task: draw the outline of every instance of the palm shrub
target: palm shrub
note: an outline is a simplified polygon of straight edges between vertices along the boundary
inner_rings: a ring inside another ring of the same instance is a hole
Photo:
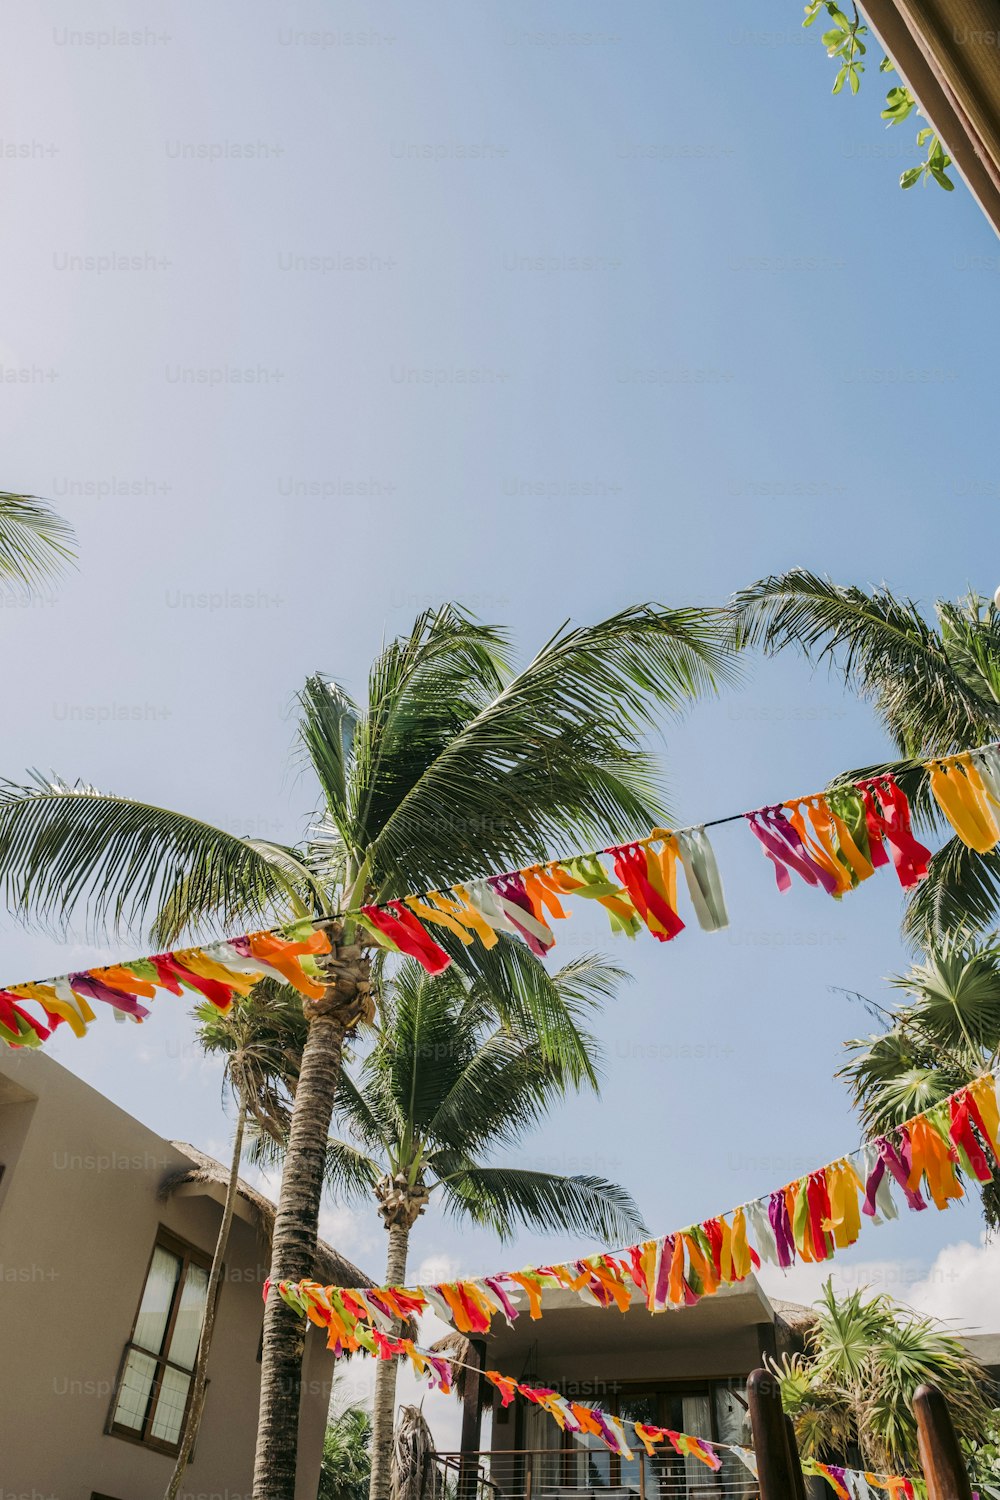
[[[940,941],[905,974],[890,980],[908,999],[889,1009],[879,1008],[887,1024],[880,1032],[846,1043],[853,1056],[838,1074],[847,1080],[867,1135],[876,1137],[915,1114],[931,1108],[960,1087],[995,1067],[1000,1053],[1000,947],[995,943],[983,944]],[[997,1174],[981,1188],[987,1223],[994,1229],[1000,1224],[1000,1184]]]
[[[633,606],[593,626],[561,628],[521,670],[515,670],[506,634],[450,605],[420,615],[409,634],[387,643],[372,663],[365,705],[356,705],[336,682],[314,674],[300,693],[300,743],[315,782],[318,810],[312,833],[301,848],[236,836],[185,814],[55,779],[6,786],[0,794],[0,875],[8,901],[17,912],[60,922],[83,910],[98,928],[148,928],[161,948],[181,936],[309,915],[326,928],[331,940],[323,998],[303,1002],[307,1027],[281,1184],[272,1251],[272,1280],[299,1280],[312,1270],[330,1124],[346,1039],[377,1002],[364,934],[342,911],[545,859],[562,849],[627,841],[670,816],[645,738],[661,711],[677,713],[731,674],[731,622],[724,612]],[[303,1321],[272,1290],[265,1306],[260,1412],[254,1482],[254,1500],[294,1500]],[[440,939],[464,969],[485,977],[506,1017],[533,1016],[544,1053],[581,1072],[586,1065],[545,968],[512,941],[466,950],[447,932]]]
[[[487,985],[454,969],[432,980],[413,961],[404,963],[382,991],[377,1036],[363,1060],[343,1072],[334,1116],[346,1135],[329,1143],[327,1178],[340,1202],[375,1200],[388,1236],[385,1284],[405,1285],[412,1227],[432,1201],[452,1218],[486,1227],[506,1241],[517,1223],[541,1231],[573,1231],[613,1243],[637,1237],[645,1227],[627,1191],[595,1175],[567,1175],[493,1162],[498,1152],[512,1152],[576,1080],[574,1071],[541,1051],[532,1025],[501,1023]],[[556,971],[551,980],[574,1021],[612,996],[623,972],[585,955]],[[397,1362],[378,1361],[373,1408],[372,1500],[389,1500]],[[586,1082],[596,1089],[595,1041],[581,1028],[580,1043],[588,1064]]]
[[[916,1387],[926,1382],[938,1386],[946,1396],[958,1439],[966,1445],[983,1438],[991,1416],[986,1372],[966,1351],[958,1339],[933,1320],[896,1303],[885,1293],[867,1297],[864,1288],[838,1298],[829,1280],[817,1305],[817,1318],[807,1337],[805,1355],[787,1356],[773,1366],[780,1383],[784,1408],[792,1419],[802,1456],[836,1463],[852,1447],[859,1451],[863,1468],[884,1474],[915,1473],[919,1468],[916,1422],[911,1409]]]
[[[943,936],[983,934],[995,927],[1000,911],[1000,852],[977,853],[953,836],[919,769],[921,761],[1000,739],[1000,613],[994,603],[974,594],[958,601],[935,600],[932,622],[914,600],[895,595],[885,586],[869,589],[838,584],[800,568],[759,581],[734,597],[734,616],[744,644],[761,647],[769,654],[796,648],[813,664],[826,665],[874,709],[898,756],[892,761],[844,772],[838,782],[891,770],[911,801],[918,827],[949,836],[931,860],[928,878],[909,896],[904,924],[907,934],[920,946]]]
[[[348,1406],[329,1419],[325,1434],[317,1500],[367,1500],[370,1472],[371,1416],[364,1407]]]

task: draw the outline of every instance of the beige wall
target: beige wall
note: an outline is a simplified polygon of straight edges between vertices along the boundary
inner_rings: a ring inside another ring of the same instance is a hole
[[[7,1163],[0,1192],[0,1495],[35,1500],[89,1500],[92,1490],[119,1500],[160,1500],[174,1460],[103,1432],[124,1344],[129,1337],[159,1225],[210,1255],[214,1246],[221,1209],[207,1196],[156,1197],[164,1174],[191,1165],[184,1156],[49,1058],[29,1052],[5,1052],[0,1059],[0,1162]],[[261,1285],[267,1273],[267,1249],[252,1226],[237,1218],[233,1227],[212,1352],[204,1423],[180,1494],[200,1500],[249,1500],[260,1376],[257,1356],[262,1320]],[[314,1500],[334,1362],[319,1340],[308,1340],[297,1500]]]

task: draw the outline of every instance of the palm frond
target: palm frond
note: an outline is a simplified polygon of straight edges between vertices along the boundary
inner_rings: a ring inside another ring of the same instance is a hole
[[[37,497],[0,491],[0,580],[8,580],[30,587],[42,579],[59,573],[74,556],[73,545],[75,538],[72,527],[52,509],[48,502]]]
[[[493,1230],[503,1241],[512,1238],[517,1224],[545,1232],[571,1231],[609,1243],[624,1243],[648,1232],[633,1198],[624,1188],[593,1175],[568,1176],[503,1167],[470,1166],[463,1169],[456,1167],[442,1184],[448,1209],[456,1218],[467,1217]]]
[[[492,668],[493,637],[479,649],[456,673],[454,655],[429,653],[438,629],[436,615],[424,625],[429,662],[412,671],[400,672],[397,658],[410,651],[409,642],[390,648],[376,667],[370,709],[359,730],[355,773],[358,841],[369,849],[379,899],[454,881],[489,868],[506,869],[543,857],[561,837],[605,841],[643,834],[664,807],[652,761],[641,745],[656,705],[676,711],[733,674],[730,628],[722,613],[639,606],[592,627],[561,629],[526,668],[509,680]]]
[[[542,1055],[575,1087],[586,1086],[596,1090],[598,1082],[597,1058],[592,1038],[582,1025],[592,1002],[601,1003],[612,975],[621,973],[589,954],[553,974],[519,940],[504,937],[489,951],[478,943],[467,949],[446,932],[438,939],[455,960],[455,966],[470,980],[470,1003],[477,1003],[489,1017],[522,1037],[531,1036]]]
[[[963,1048],[980,1063],[1000,1048],[1000,950],[995,946],[967,946],[948,940],[930,949],[923,961],[913,965],[907,974],[894,978],[891,983],[914,997],[907,1014],[921,1033],[933,1041],[940,1052],[954,1055]]]
[[[299,698],[300,709],[299,736],[323,793],[326,811],[343,843],[349,832],[348,788],[348,768],[352,759],[354,740],[359,721],[359,710],[338,684],[317,673],[308,678]]]
[[[189,816],[99,791],[80,782],[74,785],[36,775],[33,786],[0,783],[0,888],[13,911],[63,923],[84,907],[93,931],[131,929],[165,909],[176,926],[178,892],[183,881],[189,911],[213,914],[224,927],[276,914],[293,915],[296,876],[287,857],[272,846],[252,843]]]
[[[902,756],[917,757],[945,754],[996,737],[1000,729],[1000,704],[977,683],[972,686],[963,663],[952,662],[941,639],[913,600],[896,598],[885,586],[868,591],[856,586],[841,586],[800,568],[760,581],[734,597],[734,613],[747,642],[773,653],[793,645],[813,661],[827,661],[859,695],[871,702]]]
[[[339,1204],[369,1200],[381,1175],[378,1165],[357,1148],[348,1142],[332,1138],[327,1143],[326,1162],[324,1168],[324,1178],[327,1186],[335,1195]]]
[[[995,929],[1000,921],[1000,851],[978,853],[954,837],[933,854],[926,879],[917,886],[909,900],[904,919],[904,934],[918,947],[947,938],[961,938]]]

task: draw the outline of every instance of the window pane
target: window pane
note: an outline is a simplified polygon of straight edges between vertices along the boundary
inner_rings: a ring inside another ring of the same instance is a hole
[[[163,1367],[162,1383],[151,1431],[152,1438],[168,1443],[178,1443],[191,1378],[168,1367]]]
[[[154,1353],[161,1353],[173,1297],[182,1263],[179,1257],[158,1245],[155,1250],[144,1290],[136,1325],[133,1342]]]
[[[719,1384],[715,1387],[714,1396],[718,1436],[721,1442],[748,1447],[753,1446],[748,1414],[745,1400],[741,1400],[736,1390]],[[724,1450],[720,1454],[723,1464],[720,1476],[723,1487],[731,1496],[750,1497],[756,1493],[757,1485],[752,1476],[735,1455]]]
[[[206,1303],[209,1278],[208,1272],[200,1267],[189,1264],[181,1296],[170,1346],[167,1355],[172,1362],[193,1370],[196,1359],[197,1347]]]
[[[712,1431],[711,1420],[711,1404],[709,1392],[686,1394],[682,1397],[683,1427],[684,1432],[711,1440]],[[698,1459],[689,1457],[684,1460],[688,1492],[691,1497],[700,1497],[713,1494],[718,1489],[718,1477]]]
[[[133,1349],[129,1352],[123,1373],[113,1421],[123,1426],[141,1432],[145,1419],[149,1399],[155,1376],[156,1363],[154,1359]]]

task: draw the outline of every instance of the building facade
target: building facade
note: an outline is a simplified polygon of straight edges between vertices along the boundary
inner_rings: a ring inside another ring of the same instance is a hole
[[[595,1406],[625,1420],[657,1425],[723,1443],[750,1444],[745,1390],[748,1374],[769,1358],[800,1348],[806,1311],[793,1304],[771,1304],[753,1277],[689,1307],[651,1317],[638,1293],[625,1313],[586,1304],[570,1292],[546,1291],[544,1316],[538,1323],[521,1316],[511,1328],[498,1318],[489,1337],[478,1342],[477,1355],[484,1365],[529,1384],[556,1389],[568,1399]],[[438,1456],[438,1469],[461,1480],[460,1491],[471,1492],[474,1469],[480,1495],[495,1500],[566,1500],[595,1490],[607,1496],[694,1500],[698,1497],[749,1497],[756,1493],[756,1483],[736,1457],[725,1453],[721,1471],[713,1473],[697,1460],[666,1452],[648,1460],[641,1443],[631,1433],[632,1460],[613,1456],[598,1439],[564,1433],[542,1410],[519,1399],[505,1408],[491,1387],[479,1398],[472,1380],[466,1406],[461,1453]]]
[[[223,1173],[197,1152],[162,1139],[48,1057],[32,1051],[9,1051],[0,1060],[0,1391],[4,1416],[0,1445],[0,1495],[36,1500],[161,1500],[173,1466],[188,1394],[224,1194]],[[264,1283],[268,1273],[269,1245],[258,1198],[248,1188],[238,1199],[219,1296],[202,1425],[180,1494],[202,1500],[250,1500],[258,1408]],[[317,1339],[306,1341],[297,1498],[315,1500],[332,1378],[332,1357]],[[339,1260],[340,1274],[356,1286],[367,1280],[357,1269]],[[335,1254],[324,1247],[327,1271]]]

